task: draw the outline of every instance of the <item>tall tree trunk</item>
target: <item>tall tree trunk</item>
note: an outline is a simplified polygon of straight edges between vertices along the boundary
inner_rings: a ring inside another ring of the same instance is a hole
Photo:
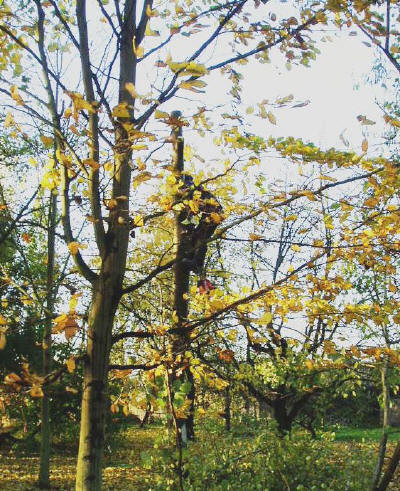
[[[93,299],[89,315],[89,320],[87,348],[87,355],[84,368],[84,380],[81,413],[81,422],[79,448],[76,481],[76,490],[83,491],[97,491],[101,489],[105,421],[108,395],[107,391],[108,385],[108,365],[111,342],[111,334],[117,303],[111,292],[117,288],[110,282],[99,279],[94,288]]]
[[[182,441],[185,445],[187,439],[194,439],[194,400],[195,396],[194,379],[189,367],[184,360],[185,353],[190,345],[190,338],[185,331],[185,322],[187,321],[189,309],[189,300],[188,300],[190,276],[190,269],[185,263],[185,259],[187,252],[191,247],[191,237],[187,227],[181,223],[187,218],[187,211],[176,211],[175,222],[175,237],[176,259],[174,267],[175,284],[174,287],[174,309],[177,319],[175,327],[179,330],[178,334],[174,335],[172,342],[172,354],[175,360],[180,359],[174,368],[173,381],[179,380],[181,383],[188,382],[191,384],[190,390],[187,396],[190,401],[190,405],[187,418],[177,418],[177,422],[179,429]],[[172,135],[174,152],[173,155],[173,164],[177,179],[179,179],[184,169],[184,144],[181,127],[177,126],[173,129]],[[178,118],[181,113],[175,111],[174,116]],[[179,377],[176,374],[178,369],[180,373]],[[180,196],[176,196],[178,201]]]
[[[388,437],[388,432],[390,424],[390,391],[388,381],[388,362],[389,364],[388,356],[385,356],[381,370],[381,379],[383,403],[382,414],[382,433],[379,447],[378,456],[372,487],[372,491],[376,491],[380,489],[379,484],[384,463],[384,459],[386,454],[386,448]]]
[[[55,237],[57,202],[57,195],[51,192],[49,200],[48,225],[47,248],[46,299],[46,310],[43,334],[42,339],[42,375],[44,377],[50,373],[52,364],[51,336],[53,319],[51,315],[54,310],[55,295],[54,286],[55,248]],[[40,451],[39,480],[39,488],[50,488],[50,462],[51,440],[50,415],[49,398],[46,386],[43,390],[44,394],[41,401],[41,428]]]
[[[114,170],[111,196],[117,204],[109,212],[107,233],[104,233],[101,205],[98,170],[92,169],[89,181],[89,190],[91,198],[92,214],[97,220],[94,225],[95,235],[101,258],[101,268],[97,278],[92,281],[93,290],[90,312],[88,322],[87,355],[85,360],[79,449],[76,482],[76,491],[100,491],[102,482],[102,464],[104,441],[105,415],[107,404],[108,367],[110,354],[113,323],[120,299],[125,271],[129,236],[129,203],[131,176],[131,162],[132,152],[128,132],[134,121],[133,109],[136,101],[126,86],[135,82],[137,60],[132,48],[136,34],[136,0],[126,0],[123,4],[123,21],[119,38],[120,54],[119,93],[118,102],[129,106],[129,116],[115,120],[115,143]],[[76,12],[79,31],[80,51],[86,98],[91,101],[95,99],[94,94],[89,49],[86,15],[86,0],[77,0]],[[98,114],[94,113],[89,115],[89,123],[91,139],[89,156],[95,160],[99,161]],[[142,26],[144,30],[148,18],[144,15]]]

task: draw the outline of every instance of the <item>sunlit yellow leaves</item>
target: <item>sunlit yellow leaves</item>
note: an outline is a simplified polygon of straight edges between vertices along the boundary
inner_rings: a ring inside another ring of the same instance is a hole
[[[179,73],[179,77],[180,76],[190,75],[199,77],[204,75],[208,73],[208,71],[205,65],[196,63],[192,61],[188,62],[173,62],[169,55],[166,60],[166,63],[171,70],[175,73]]]
[[[80,111],[85,110],[92,114],[94,114],[98,105],[97,101],[90,102],[84,99],[83,95],[77,92],[66,91],[66,94],[71,98],[73,106],[73,117],[76,123],[78,122],[79,114]]]
[[[150,24],[151,23],[147,23],[145,32],[145,36],[156,37],[160,36],[160,32],[159,31],[155,31],[151,29]]]
[[[132,372],[132,370],[130,369],[121,370],[123,369],[119,370],[113,370],[112,375],[113,373],[114,378],[121,379],[123,379],[130,375]]]
[[[6,346],[7,341],[6,338],[7,327],[6,327],[3,325],[1,325],[1,319],[3,319],[5,318],[0,315],[0,350],[3,350]]]
[[[384,118],[385,122],[389,124],[394,127],[399,128],[400,128],[400,120],[394,118],[387,115],[385,115]]]
[[[77,306],[78,300],[82,295],[82,293],[76,293],[72,295],[69,302],[69,307],[70,313],[75,311]]]
[[[213,223],[218,224],[219,224],[224,220],[224,216],[225,215],[214,212],[211,212],[210,217]]]
[[[41,186],[51,191],[55,190],[59,185],[60,183],[60,175],[58,169],[54,168],[52,168],[47,171],[43,176],[42,180],[41,181]]]
[[[45,147],[46,148],[50,148],[52,147],[54,143],[54,139],[51,137],[46,136],[44,135],[40,135],[40,139],[43,144]]]
[[[149,4],[147,4],[146,9],[146,14],[148,18],[156,17],[159,16],[159,12],[155,9],[152,9]]]
[[[145,171],[143,172],[142,172],[135,177],[133,181],[133,187],[136,189],[140,184],[145,182],[151,179],[152,178],[152,174],[150,172],[146,171]]]
[[[294,243],[291,247],[291,251],[292,250],[295,252],[299,252],[301,251],[301,247],[299,245],[295,244]]]
[[[250,233],[249,236],[250,241],[256,241],[263,240],[263,236],[258,234],[252,233]]]
[[[129,82],[125,84],[125,88],[128,93],[130,94],[133,99],[136,99],[138,95],[135,88],[134,84],[130,82]]]
[[[298,192],[298,195],[304,196],[311,201],[316,201],[317,199],[315,195],[312,191],[308,190],[302,190]]]
[[[367,139],[363,139],[362,144],[362,146],[361,147],[363,152],[367,152],[368,150],[368,141]]]
[[[276,118],[273,113],[269,111],[268,113],[267,111],[267,117],[271,124],[276,125]]]
[[[157,119],[168,119],[170,117],[169,113],[158,110],[157,109],[154,113],[154,117]]]
[[[318,176],[320,180],[328,181],[332,182],[336,182],[337,180],[336,178],[329,176],[320,174],[319,176]]]
[[[190,80],[182,82],[179,85],[180,88],[192,91],[197,93],[200,92],[198,89],[204,88],[207,84],[204,81],[195,79],[196,80]]]
[[[305,359],[305,365],[308,370],[312,370],[314,368],[314,364],[312,360],[311,359],[307,359],[306,361]]]
[[[68,243],[68,248],[71,254],[73,255],[77,255],[80,249],[86,249],[88,245],[80,243],[76,241],[73,241]]]
[[[74,357],[72,357],[68,359],[66,363],[67,369],[69,373],[73,373],[75,371],[76,367],[76,362]]]
[[[38,385],[33,385],[29,392],[30,396],[34,398],[42,398],[44,395],[42,388]]]
[[[13,114],[10,112],[8,112],[5,119],[4,124],[5,128],[8,128],[16,125],[15,120]]]
[[[142,227],[144,224],[144,217],[141,215],[137,215],[133,218],[132,222],[134,227]]]
[[[100,168],[100,164],[92,158],[87,158],[82,161],[82,164],[89,167],[95,171],[99,169]]]
[[[271,312],[267,311],[256,321],[257,324],[262,325],[268,325],[272,322],[273,316]]]
[[[329,340],[325,340],[324,343],[323,349],[325,354],[331,355],[335,355],[337,352],[335,343]]]
[[[112,116],[115,118],[130,118],[131,114],[130,111],[130,107],[127,102],[122,102],[113,108],[112,112]]]
[[[18,384],[22,384],[23,382],[20,376],[15,373],[11,373],[5,376],[4,382],[7,384],[13,384],[17,383]]]
[[[132,49],[134,54],[137,59],[142,58],[143,58],[144,54],[144,50],[143,46],[137,46],[135,37],[133,37],[132,44]]]
[[[118,201],[116,199],[112,198],[108,200],[105,200],[105,205],[107,209],[111,210],[115,209],[118,205]]]
[[[14,85],[13,84],[10,88],[10,93],[12,98],[17,104],[18,105],[23,105],[24,103],[24,102],[18,91],[18,87]]]

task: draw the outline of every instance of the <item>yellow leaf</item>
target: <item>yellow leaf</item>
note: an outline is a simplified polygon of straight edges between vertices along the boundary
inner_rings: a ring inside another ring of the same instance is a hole
[[[168,113],[158,110],[157,109],[154,113],[154,117],[157,119],[168,119],[170,115]]]
[[[206,65],[200,64],[198,64],[192,61],[187,64],[187,65],[185,69],[185,74],[189,74],[197,76],[204,75],[208,73],[208,71],[205,66]]]
[[[130,118],[130,113],[128,104],[126,102],[122,102],[113,108],[112,112],[112,116],[115,118]]]
[[[98,170],[100,167],[100,163],[91,158],[90,158],[82,160],[82,164],[85,166],[88,166],[92,168],[94,170]]]
[[[99,104],[95,102],[90,102],[84,99],[83,95],[77,92],[66,91],[66,94],[71,98],[73,105],[73,116],[75,121],[78,122],[79,111],[86,110],[90,113],[95,113],[96,111],[95,107]]]
[[[211,212],[210,217],[212,221],[216,224],[217,224],[221,223],[224,219],[224,216],[221,214],[215,212]]]
[[[87,247],[87,245],[75,241],[68,243],[69,252],[73,255],[75,255],[78,253],[79,249],[86,249]]]
[[[6,344],[6,328],[2,327],[0,327],[0,350],[2,350],[5,348]]]
[[[272,123],[270,124],[276,125],[276,119],[272,112],[268,112],[267,115],[268,120]]]
[[[301,249],[299,245],[295,244],[294,243],[291,247],[292,250],[296,252],[300,252]]]
[[[17,102],[17,105],[23,105],[24,103],[24,102],[18,91],[18,90],[17,86],[13,85],[10,88],[11,97]]]
[[[7,128],[15,125],[15,121],[12,113],[10,112],[8,112],[5,119],[4,124],[5,127]]]
[[[75,311],[78,301],[78,300],[82,295],[82,293],[76,293],[72,295],[69,303],[69,307],[70,313]]]
[[[252,233],[249,234],[249,238],[251,241],[255,241],[262,240],[264,236],[256,234]]]
[[[204,88],[207,84],[203,81],[199,80],[195,79],[197,80],[190,80],[181,82],[179,85],[180,88],[189,90],[197,92],[199,92],[195,89],[200,88]]]
[[[33,385],[29,392],[29,395],[30,393],[31,397],[38,398],[42,398],[44,395],[43,391],[41,387],[37,385]]]
[[[110,409],[113,414],[115,414],[119,412],[119,406],[116,404],[111,404]]]
[[[312,370],[314,366],[314,365],[312,361],[313,360],[307,359],[305,362],[305,366],[306,366],[308,370]]]
[[[136,41],[134,37],[132,43],[132,48],[134,53],[137,59],[138,58],[142,58],[144,55],[144,48],[141,46],[136,46]]]
[[[145,36],[150,36],[155,37],[160,36],[160,35],[159,31],[153,31],[150,26],[150,23],[147,23],[145,32]]]
[[[68,359],[66,363],[67,369],[69,373],[73,373],[75,371],[76,367],[76,363],[74,358],[72,357]]]
[[[266,324],[267,325],[271,323],[273,317],[271,312],[265,312],[260,319],[259,319],[257,323],[265,325],[263,324]]]
[[[22,383],[22,380],[20,376],[15,373],[11,373],[5,376],[4,382],[7,384]]]
[[[393,283],[389,283],[388,288],[391,293],[395,293],[397,292],[397,288]]]
[[[368,143],[367,139],[364,139],[362,142],[362,147],[361,147],[363,152],[367,152],[368,150]]]
[[[134,227],[142,227],[144,224],[144,220],[142,215],[138,215],[133,218],[133,223]]]
[[[66,392],[68,392],[74,394],[78,394],[79,391],[75,388],[74,388],[67,386],[65,388]]]
[[[159,15],[159,13],[156,9],[152,10],[149,4],[147,4],[146,9],[146,13],[147,17],[152,18],[150,17],[155,17]]]
[[[117,207],[118,203],[116,199],[112,198],[106,202],[106,207],[110,210],[111,210]]]
[[[137,93],[134,84],[130,82],[129,82],[125,84],[125,88],[129,94],[130,94],[133,99],[137,98]]]
[[[7,320],[0,314],[0,326],[7,326],[8,324]],[[3,302],[2,300],[2,304],[3,306]]]
[[[51,148],[53,146],[54,140],[53,138],[44,135],[40,135],[40,139],[45,147],[47,148]]]
[[[324,180],[332,182],[336,182],[337,180],[337,179],[332,177],[320,174],[319,177],[320,180]]]

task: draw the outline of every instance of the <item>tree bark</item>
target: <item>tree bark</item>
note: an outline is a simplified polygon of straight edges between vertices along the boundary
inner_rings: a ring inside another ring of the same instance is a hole
[[[381,370],[381,378],[383,402],[382,434],[379,447],[377,463],[372,486],[372,491],[376,491],[382,489],[379,485],[385,458],[389,427],[390,423],[390,395],[387,375],[388,377],[388,358],[386,355]],[[383,489],[386,489],[387,485]]]
[[[102,484],[102,463],[104,443],[105,417],[108,398],[107,388],[110,350],[112,342],[112,329],[115,316],[122,293],[122,285],[125,272],[129,237],[129,203],[131,176],[131,163],[132,152],[127,128],[132,125],[135,101],[126,84],[135,82],[137,59],[132,49],[136,31],[136,0],[124,0],[123,19],[120,36],[120,52],[119,103],[126,103],[129,108],[129,117],[115,119],[115,161],[111,196],[118,204],[109,211],[107,234],[103,230],[101,215],[99,182],[97,168],[91,171],[89,191],[91,196],[92,215],[98,220],[95,225],[95,235],[101,259],[101,268],[97,277],[91,280],[93,289],[88,324],[87,349],[84,371],[80,437],[76,481],[76,491],[100,491]],[[89,58],[89,48],[86,17],[86,0],[77,0],[77,17],[80,39],[82,71],[84,75],[85,91],[87,99],[93,101],[91,64]],[[89,116],[91,130],[90,154],[96,161],[99,154],[97,112]],[[122,200],[115,199],[121,197],[127,198]]]
[[[189,295],[190,268],[186,265],[184,261],[188,251],[191,247],[191,238],[187,226],[182,224],[188,213],[184,210],[182,211],[177,211],[175,217],[175,235],[176,261],[174,267],[174,275],[175,279],[174,290],[174,309],[177,319],[175,327],[179,329],[180,333],[173,336],[171,349],[175,364],[175,368],[173,374],[173,381],[179,380],[181,383],[188,382],[191,384],[190,390],[186,397],[190,400],[190,405],[187,418],[177,418],[177,422],[180,434],[183,443],[194,438],[194,402],[195,394],[194,379],[189,366],[184,362],[185,353],[190,345],[190,338],[185,331],[185,324],[188,318],[189,306],[188,293]],[[181,127],[175,126],[172,133],[173,147],[173,164],[176,176],[179,179],[184,169],[184,144]],[[180,113],[176,112],[174,116],[179,117]],[[175,198],[179,201],[179,195]],[[176,375],[179,369],[180,375]]]
[[[51,336],[52,328],[52,319],[51,314],[54,310],[55,294],[54,290],[55,256],[55,237],[57,202],[57,195],[51,192],[49,202],[48,225],[47,250],[46,307],[46,313],[42,341],[42,375],[44,377],[50,373],[52,364]],[[44,395],[41,401],[41,428],[40,451],[39,478],[39,488],[50,488],[50,462],[51,440],[50,413],[48,389],[44,386],[43,391]]]
[[[108,381],[108,365],[111,342],[111,332],[116,309],[118,302],[112,296],[111,292],[116,290],[116,285],[100,278],[94,288],[92,305],[90,309],[87,348],[87,356],[85,360],[83,391],[81,413],[81,422],[79,448],[76,481],[76,491],[96,491],[101,490],[102,478],[102,462],[103,454],[105,421],[108,395],[107,391]]]

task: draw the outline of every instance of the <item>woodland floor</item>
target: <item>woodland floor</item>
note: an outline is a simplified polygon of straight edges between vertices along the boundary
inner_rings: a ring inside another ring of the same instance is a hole
[[[154,438],[159,431],[160,427],[149,427],[144,429],[134,428],[128,431],[123,443],[106,458],[103,476],[103,491],[128,491],[132,490],[147,491],[150,486],[144,481],[151,471],[142,467],[140,455],[142,451],[152,448]],[[38,490],[35,484],[37,477],[39,458],[37,454],[19,453],[12,451],[0,450],[0,490]],[[57,448],[51,460],[51,490],[64,491],[70,491],[74,490],[76,458],[76,453],[68,448]],[[356,436],[353,441],[341,441],[340,437],[336,444],[341,447],[341,453],[342,458],[350,457],[354,444],[360,449],[365,445],[365,449],[373,447],[377,452],[378,442],[373,438],[367,438],[361,444]],[[389,490],[400,490],[400,469],[396,471],[395,481],[389,486]],[[395,445],[394,441],[388,444],[390,456]]]

